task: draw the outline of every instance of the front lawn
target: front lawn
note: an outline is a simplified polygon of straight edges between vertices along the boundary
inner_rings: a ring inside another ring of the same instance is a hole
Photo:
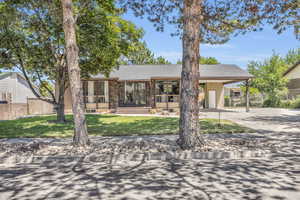
[[[105,115],[91,115],[87,115],[88,130],[90,135],[109,136],[132,135],[147,135],[170,134],[174,134],[178,133],[178,118],[164,117],[153,117],[131,116]],[[59,124],[51,123],[51,121],[55,120],[56,116],[37,116],[39,117],[26,118],[8,121],[0,121],[0,138],[34,137],[71,137],[73,134],[73,123],[69,122],[65,124]],[[214,119],[200,119],[201,133],[234,133],[253,132],[253,130],[239,125],[227,120],[221,120],[221,126],[218,126],[218,120]],[[67,120],[72,122],[72,115],[68,115]]]

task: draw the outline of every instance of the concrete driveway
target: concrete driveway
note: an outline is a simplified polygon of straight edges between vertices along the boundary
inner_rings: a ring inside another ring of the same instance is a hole
[[[266,157],[250,159],[217,159],[152,161],[146,162],[141,161],[124,163],[117,165],[112,165],[91,162],[49,166],[44,164],[38,165],[21,165],[4,168],[0,168],[0,199],[78,199],[133,200],[179,199],[194,200],[239,200],[243,199],[248,200],[300,200],[300,131],[299,127],[300,111],[279,109],[252,109],[249,114],[242,110],[236,109],[221,113],[221,118],[232,120],[257,130],[256,136],[274,140],[281,147]],[[210,112],[204,112],[202,117],[218,117],[218,113]]]
[[[267,108],[253,108],[247,113],[244,108],[237,108],[233,109],[220,110],[221,119],[226,119],[231,120],[256,130],[261,133],[272,132],[300,132],[300,109],[295,110],[289,109]],[[201,113],[201,118],[219,118],[219,112],[215,111],[215,112],[205,111]]]

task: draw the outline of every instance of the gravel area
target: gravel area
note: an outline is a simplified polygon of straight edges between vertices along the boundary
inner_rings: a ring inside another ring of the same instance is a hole
[[[218,134],[210,135],[204,135],[205,145],[191,150],[182,151],[176,143],[177,136],[173,135],[155,136],[135,136],[113,137],[90,137],[92,144],[86,148],[74,148],[70,139],[28,139],[4,139],[0,140],[0,164],[5,165],[23,163],[32,163],[36,157],[45,157],[49,160],[50,157],[71,157],[79,159],[83,157],[87,160],[99,161],[109,163],[118,163],[134,161],[141,158],[145,160],[189,159],[228,159],[249,158],[262,156],[266,156],[271,151],[276,151],[280,146],[269,139],[253,135],[243,134]]]

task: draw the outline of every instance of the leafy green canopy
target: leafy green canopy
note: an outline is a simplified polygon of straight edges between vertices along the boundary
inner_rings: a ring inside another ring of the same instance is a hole
[[[162,56],[156,57],[154,55],[152,51],[147,48],[147,46],[145,42],[140,42],[136,44],[136,49],[128,54],[126,57],[122,57],[121,62],[123,64],[171,64],[170,62],[163,57]]]
[[[299,62],[300,62],[300,48],[296,49],[293,49],[288,52],[284,59],[285,59],[285,62],[290,66],[291,66]]]
[[[232,34],[246,33],[248,31],[260,31],[265,23],[269,24],[280,33],[290,27],[294,28],[296,37],[299,38],[299,30],[300,26],[299,19],[299,0],[215,0],[203,0],[198,2],[202,3],[201,18],[200,35],[202,43],[209,43],[213,44],[226,42]],[[158,31],[163,31],[165,24],[173,24],[178,28],[174,35],[181,35],[183,23],[182,10],[184,0],[158,0],[154,1],[150,0],[119,0],[120,7],[124,8],[125,10],[132,9],[136,16],[146,16],[154,25]]]
[[[23,64],[33,77],[37,77],[36,72],[39,72],[39,76],[45,79],[52,80],[58,79],[58,71],[63,69],[59,65],[65,66],[65,53],[64,36],[62,27],[62,11],[59,0],[48,1],[40,0],[1,0],[0,5],[0,49],[1,63],[5,67],[17,67]],[[80,65],[84,76],[95,73],[101,73],[108,74],[113,68],[119,64],[120,55],[127,56],[131,51],[135,51],[135,45],[143,35],[143,31],[139,29],[132,23],[121,18],[121,14],[120,10],[114,7],[114,1],[110,0],[103,1],[97,0],[84,1],[82,0],[76,0],[74,3],[74,12],[76,13],[77,27],[77,36],[80,53]]]
[[[201,65],[202,64],[206,64],[211,65],[216,64],[220,64],[218,60],[214,57],[203,57],[201,56],[199,61]],[[177,64],[182,64],[182,62],[183,61],[179,60],[178,59]]]
[[[256,88],[262,93],[267,95],[266,106],[270,106],[274,107],[279,106],[280,102],[280,94],[286,90],[287,79],[283,77],[283,73],[287,70],[288,66],[284,59],[278,55],[274,53],[270,58],[262,62],[253,61],[248,64],[248,71],[256,77],[251,81],[251,87]]]

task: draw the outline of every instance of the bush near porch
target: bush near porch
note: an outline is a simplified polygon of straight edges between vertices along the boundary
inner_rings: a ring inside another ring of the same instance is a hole
[[[178,118],[168,117],[154,117],[134,116],[102,115],[91,114],[87,116],[88,131],[90,135],[105,136],[114,136],[137,135],[149,135],[172,134],[178,133]],[[73,131],[72,115],[67,116],[68,123],[64,124],[60,124],[52,123],[51,121],[55,120],[56,116],[41,116],[0,122],[0,138],[7,138],[30,137],[36,138],[41,137],[55,137],[59,138],[66,137],[72,137]],[[226,120],[221,120],[221,126],[218,125],[218,119],[200,119],[201,133],[236,133],[253,132],[253,130],[239,125],[233,122]]]

